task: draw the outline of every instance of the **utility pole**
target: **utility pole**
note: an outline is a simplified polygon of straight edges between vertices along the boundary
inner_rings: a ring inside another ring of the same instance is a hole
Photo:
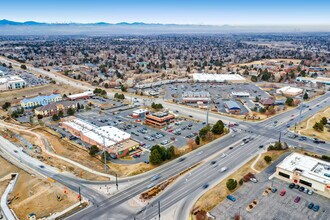
[[[79,186],[78,190],[79,194],[79,200],[81,203],[81,188]]]
[[[280,130],[279,137],[279,143],[281,143],[281,132]]]
[[[209,97],[208,99],[207,106],[206,119],[206,125],[210,124],[208,123],[209,111]]]
[[[303,106],[304,105],[303,102],[304,99],[303,99],[305,92],[306,94],[306,89],[304,89],[302,95],[302,99],[300,100],[302,100],[300,104],[300,109],[298,123],[299,125],[301,121],[301,117]],[[296,131],[296,127],[295,125],[295,129]]]
[[[160,201],[158,201],[158,214],[159,220],[160,220],[161,215],[160,212]]]
[[[106,157],[106,147],[105,142],[105,138],[103,135],[103,146],[104,160],[104,166],[105,174],[107,174],[107,165],[106,162],[107,164]]]
[[[116,177],[116,187],[118,191],[118,185],[117,174],[115,175]]]

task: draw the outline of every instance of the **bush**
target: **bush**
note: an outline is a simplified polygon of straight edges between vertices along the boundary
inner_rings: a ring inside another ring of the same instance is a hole
[[[326,161],[330,162],[330,156],[324,155],[322,155],[321,159]]]
[[[264,159],[266,162],[266,163],[270,163],[272,160],[273,159],[269,156],[265,156]]]
[[[198,145],[200,145],[200,138],[201,137],[197,136],[195,138],[195,143]]]
[[[68,108],[67,113],[69,115],[74,115],[75,111],[73,108]]]
[[[52,117],[53,121],[57,121],[61,118],[56,114],[54,114]]]
[[[155,150],[152,150],[150,155],[149,158],[150,163],[154,165],[160,164],[163,160],[162,161],[162,156],[157,149],[153,149]]]
[[[92,156],[94,156],[99,152],[99,148],[95,145],[92,145],[89,150],[89,154]]]
[[[243,185],[244,182],[243,179],[240,179],[239,181],[239,185]]]
[[[3,109],[6,110],[11,106],[11,103],[7,102],[5,102],[2,106]]]
[[[211,130],[213,134],[222,134],[224,131],[224,124],[220,119],[219,122],[218,120],[216,124],[213,124],[215,125],[211,128],[213,129]]]
[[[229,179],[226,184],[227,188],[232,191],[233,190],[237,187],[237,181],[233,179]]]
[[[314,127],[313,125],[313,129],[319,132],[320,132],[324,130],[324,125],[320,122],[315,122]]]

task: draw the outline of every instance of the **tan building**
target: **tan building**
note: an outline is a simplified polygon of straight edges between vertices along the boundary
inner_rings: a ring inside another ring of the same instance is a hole
[[[59,102],[51,103],[47,105],[36,108],[34,112],[35,112],[35,115],[50,116],[57,114],[61,111],[63,111],[63,113],[67,113],[65,112],[70,108],[75,109],[73,110],[77,109],[77,102],[73,101],[61,101],[63,102]]]
[[[301,154],[296,153],[292,153],[284,159],[281,163],[276,166],[276,177],[282,180],[286,181],[290,183],[294,183],[304,187],[324,196],[330,198],[330,163],[319,159]]]

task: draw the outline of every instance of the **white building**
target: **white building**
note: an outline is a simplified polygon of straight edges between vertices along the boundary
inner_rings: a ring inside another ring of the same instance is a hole
[[[208,102],[210,99],[210,93],[205,91],[197,92],[187,91],[182,94],[182,101],[186,103],[191,103],[204,102]]]
[[[193,80],[196,82],[243,82],[247,80],[239,74],[210,74],[200,73],[196,73],[194,74],[193,75]]]
[[[91,97],[95,94],[91,91],[86,91],[86,92],[75,94],[67,96],[67,97],[69,100],[73,100],[86,99]]]
[[[297,88],[289,86],[286,86],[276,90],[276,93],[279,94],[287,96],[297,96],[303,93],[303,89],[299,88]]]
[[[247,92],[233,92],[231,93],[233,97],[238,98],[246,97],[250,97],[250,94]]]
[[[296,153],[292,153],[284,159],[281,163],[276,166],[276,177],[277,177],[288,182],[298,184],[304,187],[312,190],[326,197],[330,198],[330,163],[308,156],[301,154]]]
[[[330,78],[324,77],[310,78],[312,77],[297,77],[296,80],[296,82],[312,83],[317,83],[326,85],[330,85]]]
[[[26,87],[26,83],[23,79],[18,76],[6,76],[1,78],[0,79],[0,90],[5,90],[20,89]]]

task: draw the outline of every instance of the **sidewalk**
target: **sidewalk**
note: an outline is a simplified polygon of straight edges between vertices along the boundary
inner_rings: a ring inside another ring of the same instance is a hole
[[[17,178],[18,180],[18,173],[15,173],[16,175],[14,179],[10,181],[4,193],[1,198],[1,208],[4,215],[6,219],[11,220],[16,220],[15,214],[11,211],[7,204],[7,200],[9,195],[12,191],[14,188],[16,184]]]

